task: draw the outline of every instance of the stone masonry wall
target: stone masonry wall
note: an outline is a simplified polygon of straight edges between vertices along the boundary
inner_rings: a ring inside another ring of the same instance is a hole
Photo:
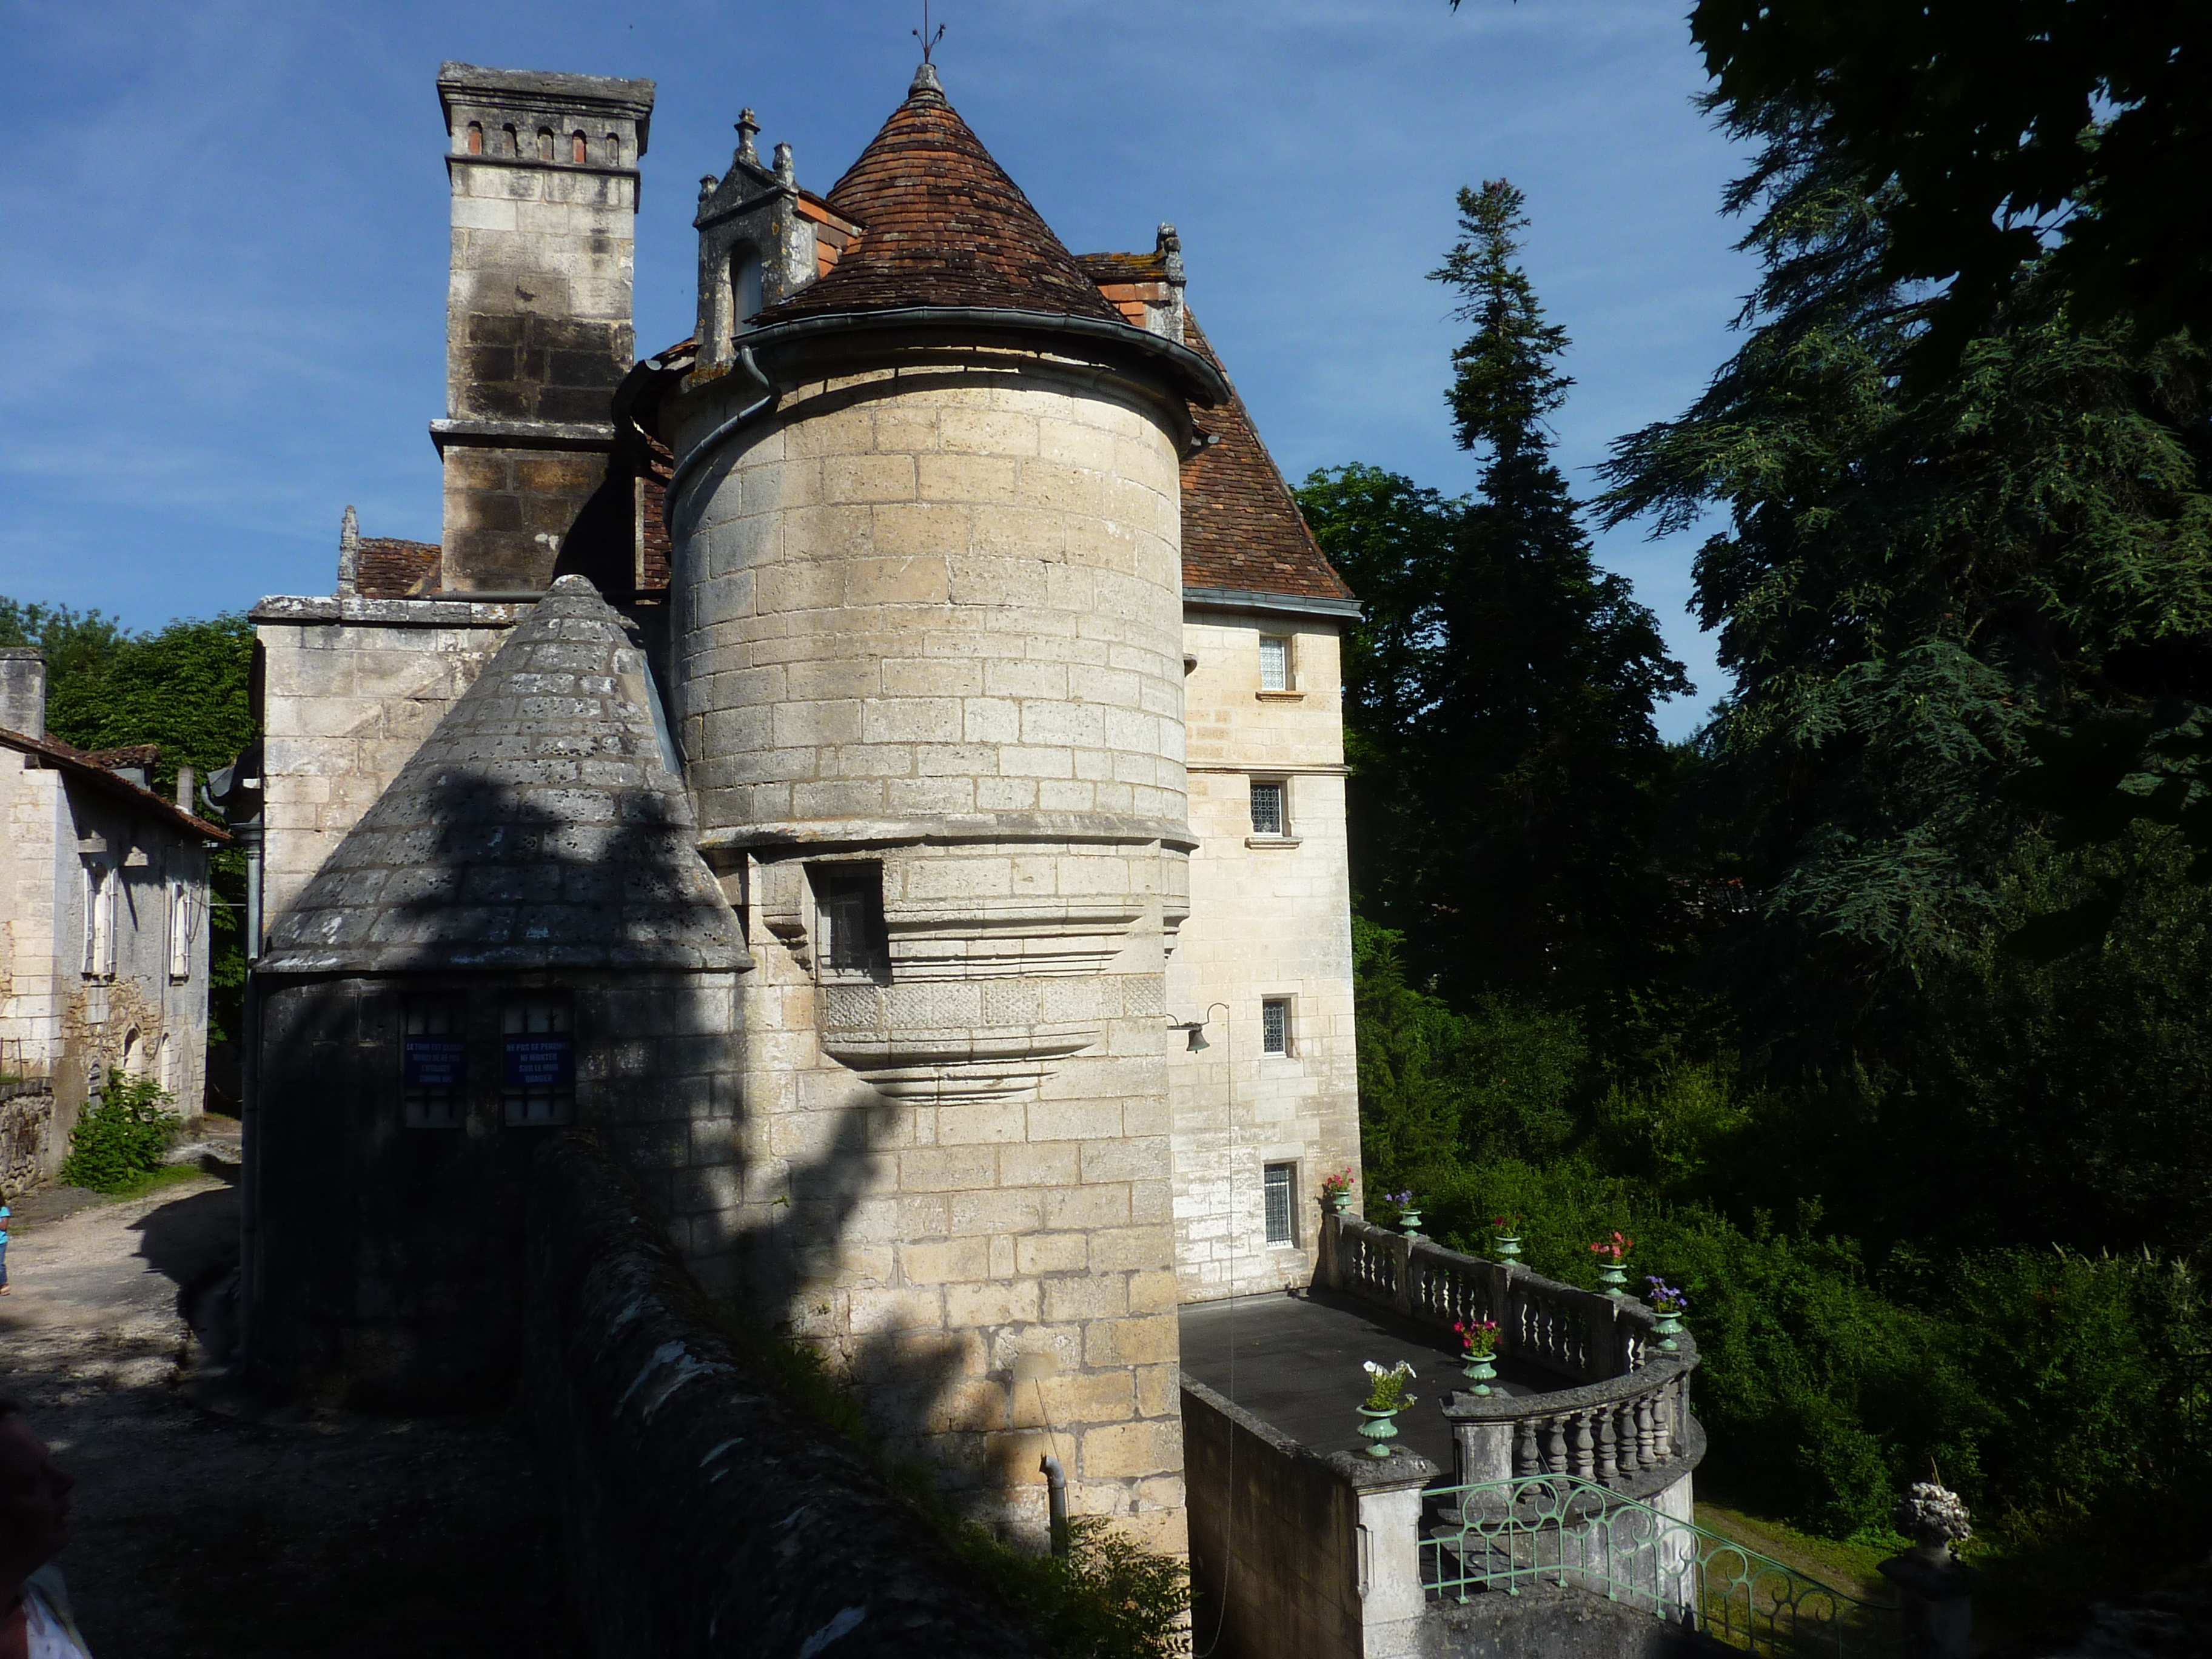
[[[1333,621],[1193,610],[1184,629],[1185,652],[1196,661],[1186,680],[1192,829],[1200,843],[1191,860],[1191,908],[1170,966],[1169,1007],[1177,1019],[1208,1018],[1206,1050],[1170,1055],[1175,1129],[1176,1261],[1186,1302],[1309,1283],[1317,1242],[1319,1182],[1325,1174],[1358,1165],[1359,1153],[1338,643]],[[1292,1244],[1268,1243],[1261,1180],[1268,1164],[1292,1164]],[[1253,836],[1249,787],[1255,777],[1284,785],[1287,836],[1272,839]],[[1291,639],[1292,686],[1283,693],[1260,690],[1260,639],[1263,635]],[[1289,1004],[1289,1054],[1262,1053],[1261,1002],[1279,997]]]
[[[264,921],[272,922],[392,781],[447,711],[481,672],[523,606],[460,601],[270,599],[252,612],[264,659]]]
[[[1185,908],[1178,477],[1170,418],[1139,389],[1099,372],[1015,353],[984,353],[802,386],[703,467],[675,513],[674,696],[709,860],[744,900],[757,969],[740,991],[748,1036],[743,1234],[760,1243],[750,1279],[860,1391],[886,1437],[927,1456],[977,1512],[1040,1543],[1045,1534],[1041,1455],[1060,1456],[1077,1510],[1115,1516],[1157,1548],[1183,1548],[1162,991],[1165,938]],[[810,884],[843,874],[879,891],[884,939],[878,964],[842,978],[827,965]],[[750,394],[717,380],[663,415],[678,456]]]
[[[609,1157],[580,1137],[562,1137],[538,1155],[530,1181],[526,1363],[520,1402],[558,1486],[560,1524],[578,1615],[594,1653],[612,1659],[649,1654],[672,1659],[804,1659],[851,1651],[899,1659],[957,1654],[993,1659],[1042,1654],[1037,1640],[980,1589],[853,1449],[785,1403],[741,1368],[713,1310],[652,1224],[647,1197]]]

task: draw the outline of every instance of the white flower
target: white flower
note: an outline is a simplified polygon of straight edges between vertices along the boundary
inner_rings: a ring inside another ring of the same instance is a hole
[[[1387,1369],[1370,1360],[1363,1362],[1364,1369],[1370,1374],[1377,1377],[1389,1376],[1417,1376],[1417,1373],[1408,1361],[1401,1360],[1394,1366]]]

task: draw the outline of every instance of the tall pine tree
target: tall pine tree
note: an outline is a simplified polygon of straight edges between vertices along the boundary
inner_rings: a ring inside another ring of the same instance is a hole
[[[1448,398],[1459,444],[1482,458],[1474,495],[1454,500],[1376,469],[1352,466],[1313,475],[1300,497],[1323,547],[1368,605],[1370,620],[1347,655],[1355,884],[1364,913],[1405,936],[1408,967],[1462,1003],[1490,990],[1534,992],[1571,1001],[1636,973],[1627,960],[1649,944],[1660,898],[1648,854],[1666,755],[1651,722],[1656,699],[1689,690],[1649,610],[1634,601],[1627,580],[1597,568],[1546,426],[1572,384],[1557,365],[1569,341],[1545,316],[1518,258],[1524,198],[1508,181],[1460,191],[1461,236],[1432,277],[1454,290],[1474,333],[1456,351]]]

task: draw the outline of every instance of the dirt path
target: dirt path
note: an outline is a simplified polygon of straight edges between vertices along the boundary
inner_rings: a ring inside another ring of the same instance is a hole
[[[61,1559],[96,1659],[387,1659],[397,1653],[433,1659],[569,1659],[581,1650],[564,1627],[550,1532],[526,1447],[498,1420],[377,1419],[301,1411],[248,1418],[195,1404],[207,1354],[183,1314],[194,1308],[205,1330],[235,1255],[237,1205],[228,1168],[210,1158],[210,1172],[123,1203],[52,1191],[15,1201],[17,1231],[8,1258],[15,1292],[0,1302],[0,1382],[77,1477],[73,1544]]]

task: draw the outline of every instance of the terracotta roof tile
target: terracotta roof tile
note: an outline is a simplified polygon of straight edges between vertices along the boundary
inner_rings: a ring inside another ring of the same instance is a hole
[[[1202,428],[1217,440],[1182,464],[1182,574],[1185,586],[1319,599],[1347,599],[1354,597],[1324,557],[1304,520],[1286,483],[1260,438],[1231,383],[1231,401],[1200,416]],[[1219,368],[1219,361],[1188,308],[1185,313],[1185,343]]]
[[[362,597],[387,599],[415,597],[436,589],[441,581],[442,553],[441,545],[396,538],[361,538],[355,590]]]
[[[863,228],[829,274],[757,316],[759,326],[815,314],[924,305],[988,307],[1123,320],[951,106],[926,66],[907,98],[828,195],[828,205]]]
[[[188,836],[227,844],[231,839],[224,830],[182,809],[156,792],[122,776],[96,757],[58,738],[40,738],[0,728],[0,745],[37,757],[44,763],[94,786],[104,793],[154,817]],[[103,756],[126,754],[140,750],[158,754],[158,746],[150,744],[97,752]]]
[[[1166,253],[1102,252],[1073,256],[1079,267],[1100,287],[1113,283],[1159,282],[1168,280]]]

